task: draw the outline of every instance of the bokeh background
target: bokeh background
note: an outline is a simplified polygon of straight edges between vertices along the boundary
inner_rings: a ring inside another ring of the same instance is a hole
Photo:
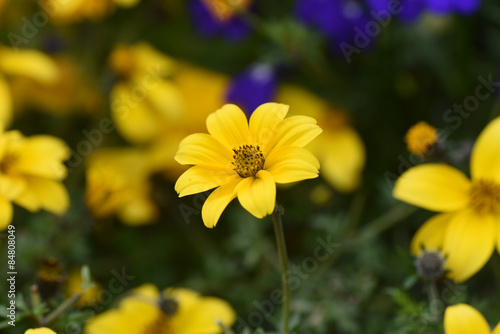
[[[292,308],[297,333],[442,333],[442,323],[433,319],[428,308],[427,283],[418,277],[408,248],[414,232],[432,214],[392,199],[392,184],[403,171],[426,160],[407,151],[403,136],[410,127],[421,119],[438,128],[450,162],[467,172],[469,154],[475,139],[491,118],[499,115],[500,3],[494,0],[461,1],[415,0],[396,3],[397,12],[391,12],[385,0],[297,0],[228,2],[240,8],[235,11],[207,1],[160,0],[122,1],[100,0],[0,0],[0,69],[3,87],[0,115],[7,129],[17,129],[25,135],[49,134],[65,141],[71,149],[66,184],[72,205],[62,217],[43,211],[34,214],[20,207],[15,207],[17,282],[18,294],[29,304],[30,286],[38,280],[48,258],[57,259],[63,268],[56,270],[54,293],[46,300],[50,310],[66,299],[71,272],[87,264],[96,282],[106,289],[115,270],[134,277],[123,290],[84,307],[74,307],[52,326],[59,333],[79,333],[89,315],[114,307],[126,291],[149,281],[159,287],[182,286],[229,301],[239,316],[233,330],[239,334],[244,327],[276,332],[281,305],[266,303],[272,291],[281,285],[271,218],[256,219],[233,200],[214,229],[205,228],[199,212],[208,193],[178,199],[173,183],[184,169],[173,160],[179,140],[193,132],[206,132],[205,117],[228,102],[238,104],[248,115],[261,103],[275,101],[290,104],[290,114],[313,115],[325,130],[312,149],[322,162],[321,177],[278,189],[278,201],[284,208],[284,224],[291,264],[295,267]],[[496,252],[487,265],[464,285],[441,281],[442,307],[467,300],[489,319],[499,319],[500,258]],[[14,328],[5,326],[4,333],[21,333],[36,325],[26,309]],[[0,232],[1,272],[7,272],[7,232]],[[36,57],[22,56],[25,50],[36,50]],[[55,74],[46,81],[39,72]],[[479,99],[476,91],[480,90],[489,96]],[[318,246],[327,251],[318,258]],[[3,292],[0,303],[8,303]],[[6,292],[4,279],[0,285]]]

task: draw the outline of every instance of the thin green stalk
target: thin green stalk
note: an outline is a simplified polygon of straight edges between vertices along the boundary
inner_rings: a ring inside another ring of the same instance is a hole
[[[280,209],[277,203],[272,216],[273,220],[273,224],[278,248],[279,259],[280,263],[282,280],[283,298],[283,304],[282,323],[281,334],[288,334],[289,311],[290,297],[290,289],[288,277],[288,260],[285,239],[284,235]]]
[[[440,311],[438,307],[437,306],[439,302],[439,294],[436,280],[432,279],[429,283],[428,297],[429,299],[429,307],[433,322],[438,323],[440,319]]]
[[[63,313],[69,309],[78,302],[78,301],[84,293],[85,292],[78,292],[65,301],[57,307],[54,311],[49,314],[44,318],[42,320],[40,325],[43,326],[48,326],[54,321]]]

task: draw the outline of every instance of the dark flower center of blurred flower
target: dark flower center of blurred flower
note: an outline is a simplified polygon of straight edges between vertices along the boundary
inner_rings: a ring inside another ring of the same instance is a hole
[[[18,158],[17,154],[11,153],[6,153],[0,161],[0,173],[4,174],[8,174],[10,169],[11,169],[12,165],[14,165]]]
[[[470,202],[471,207],[479,214],[496,214],[500,213],[500,185],[494,182],[485,180],[480,180],[473,183],[469,192]]]
[[[174,316],[178,311],[179,305],[177,301],[171,298],[161,298],[159,302],[159,307],[165,315],[170,316]]]
[[[445,260],[440,251],[428,251],[424,250],[418,258],[416,259],[415,266],[419,275],[429,279],[435,279],[440,277],[445,274],[444,264],[445,266]]]
[[[255,176],[258,172],[263,169],[265,160],[264,156],[259,146],[247,145],[243,145],[237,149],[233,149],[234,154],[233,157],[234,161],[232,163],[236,172],[243,178]]]
[[[159,315],[142,330],[142,334],[174,334],[172,329],[171,322],[171,317],[168,316],[163,313],[159,313]]]

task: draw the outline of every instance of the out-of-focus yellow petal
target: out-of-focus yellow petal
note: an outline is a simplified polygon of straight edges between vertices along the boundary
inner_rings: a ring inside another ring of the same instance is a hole
[[[249,143],[249,131],[247,118],[241,109],[235,105],[231,104],[226,104],[220,109],[209,115],[206,122],[207,124],[207,128],[210,134],[228,148],[233,149]]]
[[[182,174],[178,179],[175,185],[175,189],[180,197],[203,192],[214,188],[226,183],[229,179],[231,177],[235,175],[235,171],[230,169],[225,169],[201,166],[193,166]]]
[[[326,102],[311,92],[298,86],[289,84],[285,84],[280,86],[277,94],[276,101],[292,106],[292,108],[301,114],[312,117],[316,119],[320,118],[328,108],[328,106]]]
[[[326,131],[317,138],[307,147],[317,156],[321,163],[321,174],[333,187],[342,192],[350,192],[357,188],[361,182],[361,175],[365,162],[366,153],[364,145],[358,133],[352,128],[347,127],[334,131]]]
[[[272,213],[275,207],[276,197],[276,185],[272,174],[265,170],[260,170],[255,177],[250,177],[243,179],[238,187],[238,199],[241,205],[249,212],[257,218],[262,218]]]
[[[4,130],[10,122],[12,118],[13,109],[12,96],[8,84],[5,79],[1,74],[0,76],[0,131]]]
[[[220,326],[216,323],[219,322],[229,328],[232,326],[236,319],[236,314],[229,303],[218,298],[210,297],[204,297],[190,308],[181,309],[171,323],[175,333],[198,333],[202,329],[208,333],[216,333],[220,332]],[[182,298],[179,303],[182,305]]]
[[[13,215],[13,208],[11,203],[7,199],[2,196],[0,196],[0,231],[1,231],[5,230],[10,223],[11,223]]]
[[[18,172],[29,175],[42,177],[59,180],[65,178],[67,173],[66,169],[62,164],[70,155],[69,149],[63,141],[55,137],[44,135],[36,135],[25,139],[21,148],[18,152],[17,159],[13,168]]]
[[[439,214],[434,216],[428,220],[418,229],[411,242],[410,248],[411,252],[414,256],[418,256],[423,249],[433,251],[442,250],[445,234],[450,220],[453,216],[453,214],[446,213],[448,214]]]
[[[10,176],[12,175],[7,176],[0,174],[0,194],[6,198],[11,200],[20,194],[27,186],[26,180],[19,176]]]
[[[59,182],[39,177],[26,177],[28,185],[26,189],[18,196],[14,200],[14,202],[30,211],[35,212],[41,209],[44,209],[50,212],[60,215],[64,214],[69,207],[70,202],[68,194],[63,184]]]
[[[489,259],[495,248],[498,223],[492,215],[478,215],[471,210],[464,210],[454,214],[450,220],[446,233],[443,246],[443,253],[446,257],[446,268],[450,270],[449,277],[458,282],[462,282],[468,279],[483,267]]]
[[[393,192],[393,196],[402,201],[433,211],[446,212],[458,210],[466,207],[469,200],[468,193],[470,186],[470,182],[464,174],[458,170],[445,164],[426,164],[411,168],[402,174],[395,184]]]
[[[220,168],[230,168],[231,164],[233,153],[229,148],[223,145],[213,137],[207,134],[192,134],[183,139],[180,144],[175,157],[175,160],[181,164],[186,165],[203,165],[216,166]]]
[[[43,328],[29,329],[24,333],[26,334],[55,334],[57,333],[52,330],[48,328],[44,327]]]
[[[172,122],[179,119],[184,109],[182,98],[179,91],[172,83],[165,81],[159,81],[149,87],[143,83],[147,95],[148,101],[154,109],[158,111],[158,114],[164,118],[166,122]]]
[[[289,106],[283,104],[273,103],[267,103],[259,106],[252,114],[249,121],[249,129],[254,143],[261,144],[267,143],[267,142],[270,137],[274,135],[275,128],[285,117],[288,111]]]
[[[275,150],[273,150],[265,160],[264,169],[272,174],[276,183],[287,183],[294,182],[306,179],[316,178],[318,176],[319,162],[313,154],[307,150],[299,147],[292,147],[288,146]]]
[[[158,211],[157,207],[149,197],[147,193],[142,196],[139,195],[134,197],[130,200],[118,210],[118,214],[122,222],[127,225],[134,226],[149,224],[153,223],[158,215]]]
[[[211,228],[215,227],[222,213],[227,206],[237,195],[237,188],[242,179],[238,176],[234,176],[231,180],[221,186],[212,192],[205,202],[202,209],[202,218],[204,223],[206,227]]]
[[[482,314],[474,308],[466,304],[458,304],[456,305],[447,307],[444,316],[444,324],[445,334],[490,334],[490,329],[486,320]]]
[[[500,323],[498,323],[496,327],[494,329],[492,333],[493,334],[500,334]]]
[[[134,99],[133,94],[133,86],[122,83],[117,83],[111,91],[111,109],[113,120],[117,128],[122,135],[129,140],[135,143],[142,143],[150,141],[158,136],[159,130],[159,122],[157,117],[148,105],[146,99]]]
[[[132,7],[136,5],[141,1],[139,0],[113,0],[115,4],[119,6],[128,8]]]
[[[500,117],[498,117],[490,122],[482,132],[478,138],[474,146],[471,157],[471,174],[473,180],[485,179],[488,180],[493,180],[500,183]]]
[[[15,50],[8,48],[0,48],[0,68],[4,73],[12,75],[19,75],[28,77],[46,84],[54,83],[57,79],[59,74],[58,66],[53,59],[41,52],[34,50]]]
[[[285,119],[276,126],[272,137],[267,144],[263,145],[263,149],[264,153],[287,146],[291,146],[302,147],[308,144],[322,132],[322,129],[315,124],[317,123],[315,119],[307,116],[292,116]]]
[[[136,70],[144,73],[148,73],[153,76],[165,77],[171,74],[171,72],[176,68],[176,62],[171,58],[164,54],[160,52],[149,44],[143,42],[132,46],[132,50],[136,63]]]

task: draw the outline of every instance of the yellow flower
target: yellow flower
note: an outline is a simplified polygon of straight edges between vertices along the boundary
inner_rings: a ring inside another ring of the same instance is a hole
[[[41,52],[33,50],[16,50],[0,46],[0,127],[8,125],[12,117],[14,107],[10,85],[5,76],[19,76],[28,78],[44,84],[49,84],[54,83],[57,79],[59,74],[57,66],[53,60]]]
[[[131,46],[118,46],[110,56],[110,66],[123,78],[113,88],[110,96],[112,116],[119,132],[128,140],[133,143],[147,143],[155,139],[168,129],[168,125],[176,121],[181,115],[183,108],[183,102],[178,90],[168,77],[174,71],[176,63],[172,59],[158,51],[146,43],[141,43]]]
[[[235,312],[227,302],[214,297],[203,297],[193,291],[182,288],[166,288],[161,295],[156,287],[150,284],[146,284],[134,290],[132,295],[122,300],[118,309],[107,311],[90,320],[85,327],[85,334],[120,334],[124,333],[163,334],[171,333],[180,334],[202,333],[211,334],[221,333],[219,322],[229,328],[234,322],[236,318]]]
[[[405,137],[405,141],[407,144],[408,151],[412,153],[417,155],[422,156],[426,155],[430,148],[436,144],[438,139],[438,134],[436,128],[429,125],[428,123],[421,121],[410,128],[407,132]]]
[[[312,93],[300,87],[292,85],[282,85],[278,92],[277,101],[283,103],[293,106],[303,114],[317,119],[319,126],[323,129],[323,133],[307,147],[318,159],[321,164],[321,175],[337,190],[343,192],[350,192],[356,189],[361,183],[361,174],[365,163],[366,157],[365,148],[361,138],[357,131],[350,126],[345,114],[331,107],[328,103]]]
[[[57,0],[40,0],[40,5],[43,9],[51,14],[52,19],[60,23],[68,23],[80,21],[86,19],[95,20],[99,20],[110,14],[114,11],[116,6],[127,8],[134,6],[139,3],[140,0],[63,0],[65,1]]]
[[[252,4],[253,0],[202,0],[208,10],[217,21],[226,22],[233,18],[237,13],[247,10],[250,5]]]
[[[57,333],[50,329],[45,327],[41,328],[31,329],[26,330],[24,334],[57,334]]]
[[[496,247],[500,250],[500,147],[500,118],[495,118],[483,131],[475,144],[471,158],[471,181],[462,172],[446,164],[426,164],[414,167],[402,174],[395,184],[393,195],[398,199],[429,210],[443,213],[427,221],[420,229],[418,240],[427,239],[426,243],[431,247],[438,248],[442,245],[442,251],[447,257],[447,267],[452,270],[449,276],[458,282],[464,281],[481,269],[488,260]],[[412,245],[414,251],[418,245]]]
[[[151,171],[146,153],[136,149],[102,149],[93,153],[87,160],[87,185],[85,197],[88,208],[94,217],[99,219],[110,217],[116,214],[122,222],[128,225],[141,225],[154,222],[158,213],[155,205],[151,198],[151,185],[149,178]]]
[[[70,271],[67,279],[65,292],[66,298],[69,298],[77,293],[82,292],[82,285],[83,281],[81,273],[81,269],[75,269]],[[100,292],[102,288],[98,284],[94,283],[94,285],[85,292],[80,298],[75,306],[84,307],[95,305],[98,301],[98,297]]]
[[[289,106],[273,103],[266,103],[257,108],[252,115],[249,122],[241,109],[234,105],[228,104],[208,116],[206,123],[209,134],[193,134],[187,137],[181,142],[175,158],[180,164],[193,166],[180,176],[176,183],[175,188],[180,197],[206,191],[217,187],[206,200],[202,209],[202,218],[206,227],[213,228],[227,205],[236,197],[244,208],[256,217],[261,218],[273,212],[275,206],[276,190],[276,183],[288,183],[318,177],[319,161],[304,147],[323,131],[316,124],[316,120],[306,116],[294,116],[285,118]]]
[[[497,325],[493,331],[482,314],[474,308],[466,304],[460,304],[454,305],[446,308],[444,316],[444,329],[446,334],[500,334],[500,324]]]
[[[69,196],[61,181],[67,173],[63,163],[69,156],[69,150],[64,142],[54,137],[46,135],[39,135],[26,138],[18,131],[3,132],[0,128],[0,230],[5,229],[12,219],[12,201],[32,212],[42,209],[61,215],[69,208]]]

